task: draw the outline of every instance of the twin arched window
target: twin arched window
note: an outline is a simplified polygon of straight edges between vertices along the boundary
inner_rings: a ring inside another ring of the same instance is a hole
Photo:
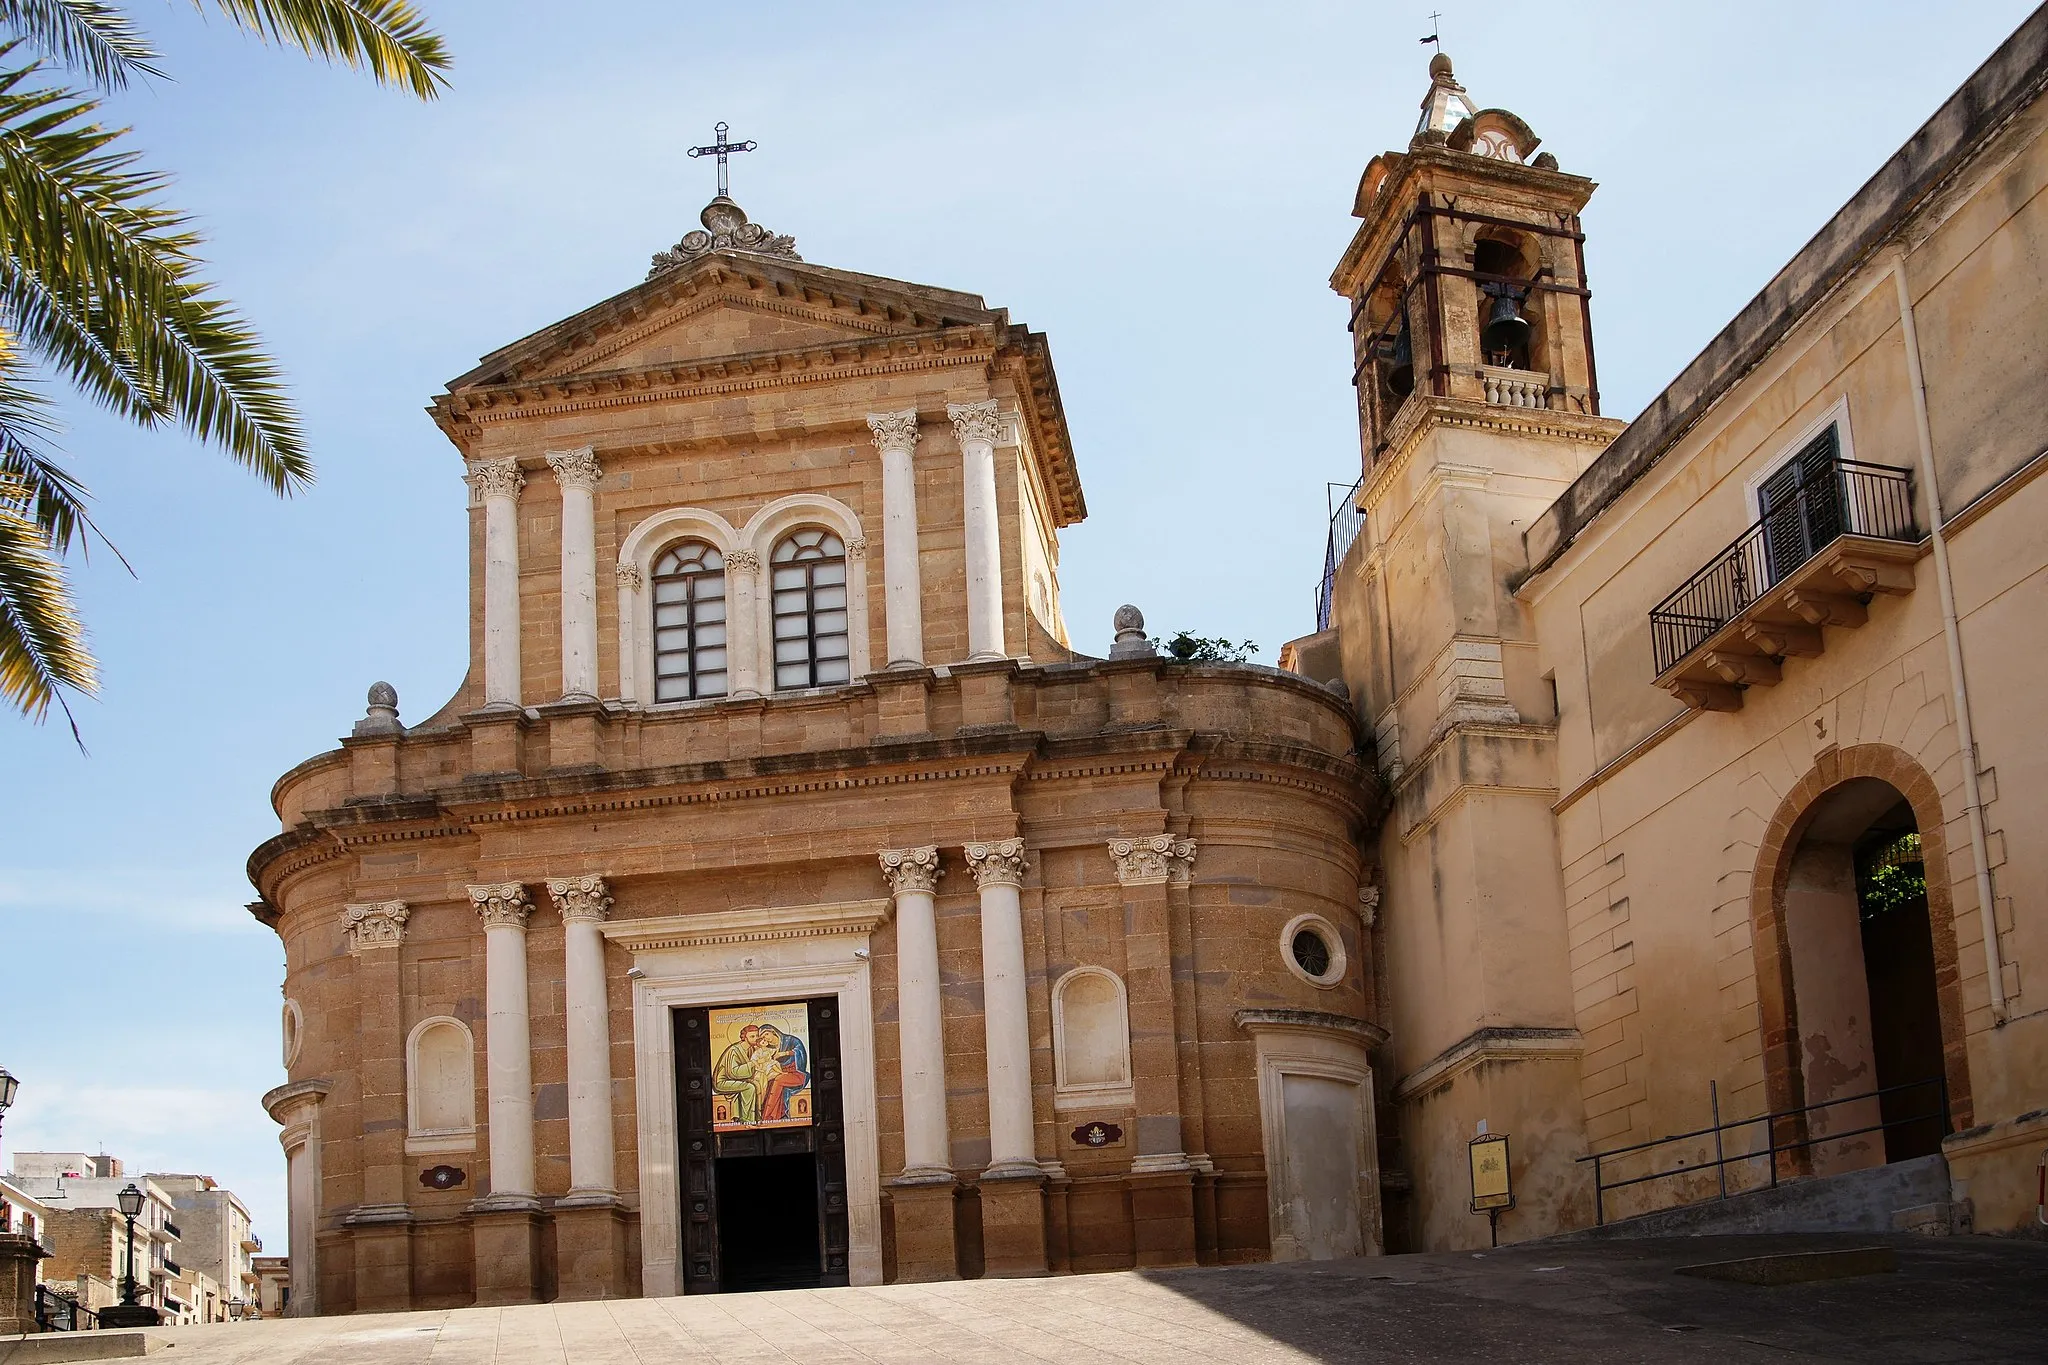
[[[777,545],[771,557],[774,685],[777,691],[840,684],[850,681],[847,582],[845,546],[840,537],[821,527],[807,527],[791,533]]]
[[[797,529],[778,541],[769,559],[773,687],[788,690],[843,684],[851,680],[846,549],[843,539],[827,528],[812,526]],[[651,583],[655,702],[725,697],[730,689],[730,645],[725,558],[715,545],[692,538],[667,547],[652,563]]]
[[[671,547],[654,560],[652,584],[656,702],[725,696],[728,690],[728,665],[725,560],[717,548],[703,541],[688,540]]]

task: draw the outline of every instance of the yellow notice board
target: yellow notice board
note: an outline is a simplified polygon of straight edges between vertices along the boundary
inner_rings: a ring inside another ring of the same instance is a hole
[[[1471,1187],[1471,1209],[1476,1212],[1511,1208],[1515,1202],[1512,1190],[1508,1138],[1504,1135],[1483,1135],[1471,1141],[1469,1148]]]
[[[714,1132],[733,1132],[808,1126],[813,1122],[808,1005],[798,1002],[716,1009],[707,1011],[711,1047]]]

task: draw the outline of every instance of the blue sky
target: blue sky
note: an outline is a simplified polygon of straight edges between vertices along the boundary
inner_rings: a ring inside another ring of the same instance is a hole
[[[0,1063],[24,1079],[5,1147],[109,1150],[142,1168],[209,1172],[244,1196],[274,1247],[283,1245],[282,1156],[256,1098],[278,1081],[280,948],[246,913],[245,856],[276,828],[266,795],[276,776],[346,733],[372,680],[393,681],[412,721],[436,709],[463,673],[466,553],[460,461],[421,409],[480,355],[639,281],[650,256],[694,226],[713,172],[682,154],[722,119],[761,149],[733,161],[734,197],[814,262],[976,292],[1050,337],[1092,516],[1064,537],[1063,592],[1077,645],[1104,653],[1116,605],[1137,602],[1155,628],[1256,640],[1263,661],[1311,626],[1328,482],[1358,474],[1344,307],[1326,281],[1353,228],[1350,197],[1370,155],[1406,144],[1425,85],[1427,5],[1122,3],[779,5],[441,0],[428,6],[458,58],[451,92],[431,107],[259,46],[176,7],[137,2],[178,78],[120,100],[120,112],[207,228],[214,276],[258,323],[292,377],[320,465],[312,492],[280,503],[220,456],[71,407],[70,449],[136,579],[101,554],[77,574],[106,685],[77,709],[91,757],[63,729],[0,718]],[[2026,3],[1503,4],[1448,10],[1443,39],[1475,101],[1519,112],[1568,169],[1603,182],[1584,217],[1605,410],[1638,411],[2027,14]]]

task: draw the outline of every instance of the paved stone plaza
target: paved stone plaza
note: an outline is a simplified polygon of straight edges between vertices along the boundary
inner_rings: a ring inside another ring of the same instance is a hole
[[[1978,1238],[1898,1240],[1899,1273],[1772,1288],[1712,1282],[1672,1273],[1677,1266],[1796,1248],[1865,1245],[1872,1239],[1699,1238],[1223,1269],[1114,1274],[337,1317],[158,1331],[176,1365],[453,1363],[609,1365],[613,1362],[960,1362],[1043,1361],[1074,1365],[1138,1362],[1475,1361],[1512,1362],[1757,1361],[2008,1362],[2048,1358],[2048,1245]]]

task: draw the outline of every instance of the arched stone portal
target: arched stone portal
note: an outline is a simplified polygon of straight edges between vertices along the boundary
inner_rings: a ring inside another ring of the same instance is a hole
[[[1858,745],[1825,753],[1781,801],[1759,848],[1751,905],[1768,1100],[1772,1112],[1792,1111],[1885,1089],[1889,1094],[1788,1117],[1776,1129],[1781,1145],[1888,1124],[1888,1129],[1814,1143],[1780,1155],[1780,1174],[1824,1174],[1937,1152],[1942,1135],[1971,1123],[1971,1103],[1942,804],[1932,778],[1904,752],[1886,745]],[[1906,1121],[1936,1109],[1937,1088],[1891,1089],[1934,1079],[1946,1080],[1950,1125]],[[1909,871],[1915,835],[1925,891],[1889,871]]]

